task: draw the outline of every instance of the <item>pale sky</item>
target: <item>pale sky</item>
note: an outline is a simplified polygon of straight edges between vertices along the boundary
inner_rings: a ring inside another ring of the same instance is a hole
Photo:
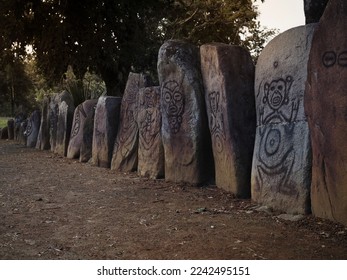
[[[303,4],[304,0],[267,0],[263,3],[259,0],[254,4],[257,5],[260,13],[259,20],[262,26],[269,28],[274,28],[279,29],[281,33],[291,28],[306,24],[305,23],[305,20]]]

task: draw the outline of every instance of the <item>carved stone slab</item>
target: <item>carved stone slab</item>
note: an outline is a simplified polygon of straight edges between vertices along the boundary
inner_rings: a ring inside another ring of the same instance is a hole
[[[55,94],[52,98],[49,105],[50,141],[51,151],[58,153],[62,155],[66,155],[67,149],[66,140],[68,144],[70,135],[72,123],[73,114],[74,110],[74,103],[72,94],[64,90],[63,92]],[[60,126],[60,131],[58,134],[59,106],[64,100],[67,106],[68,106],[67,110],[68,114],[65,119],[61,112],[60,117],[61,121]],[[59,143],[60,147],[56,147],[58,137],[59,139]],[[63,122],[67,121],[67,123]],[[65,132],[67,133],[65,136]]]
[[[337,221],[347,225],[347,108],[347,96],[346,92],[347,84],[347,35],[346,31],[347,21],[347,2],[340,0],[330,0],[316,30],[313,39],[308,68],[307,91],[305,98],[305,108],[311,133],[312,153],[313,157],[312,168],[312,179],[311,192],[312,212],[316,216]]]
[[[122,101],[120,117],[120,122],[118,131],[114,146],[113,154],[112,158],[111,169],[127,172],[134,171],[137,169],[138,157],[138,136],[137,115],[138,97],[139,89],[145,87],[150,86],[147,77],[142,74],[133,73],[129,73],[129,75]]]
[[[50,142],[49,123],[49,106],[50,102],[49,98],[45,97],[42,103],[41,116],[41,121],[40,128],[37,141],[36,148],[37,149],[45,150],[49,150],[50,148]]]
[[[250,179],[256,124],[254,93],[254,66],[249,52],[240,47],[223,44],[207,44],[200,47],[201,59],[201,66],[205,92],[205,98],[210,129],[215,166],[216,185],[241,197],[250,197],[251,193]]]
[[[202,183],[211,178],[211,172],[213,172],[213,162],[208,124],[204,102],[204,93],[201,74],[199,48],[184,42],[171,40],[164,43],[159,50],[158,61],[158,73],[161,89],[162,129],[162,134],[165,157],[165,179],[169,181],[178,182],[186,182],[194,184]]]
[[[160,98],[160,87],[150,87],[139,89],[138,115],[137,122],[139,130],[138,166],[138,175],[148,177],[154,179],[160,178],[164,176],[164,152],[161,134],[161,121]]]
[[[24,134],[26,138],[26,146],[28,147],[35,148],[36,146],[37,139],[41,121],[40,111],[39,110],[35,110],[31,115],[28,120],[28,122]]]
[[[113,148],[118,129],[121,101],[121,97],[101,96],[98,100],[96,107],[94,121],[93,143],[92,148],[92,160],[95,165],[101,167],[109,168],[111,163]]]
[[[74,114],[71,132],[70,139],[68,147],[67,156],[69,158],[79,158],[82,144],[85,132],[91,134],[90,139],[92,139],[93,129],[86,131],[84,131],[84,124],[87,118],[93,119],[94,114],[96,105],[98,100],[87,100],[81,104],[76,107]],[[90,152],[91,154],[91,149]]]
[[[20,122],[19,127],[18,133],[18,137],[17,139],[20,145],[21,144],[25,146],[26,146],[27,142],[27,138],[25,134],[26,128],[27,128],[28,120],[28,119],[23,120],[25,121]]]
[[[255,86],[257,117],[257,128],[252,170],[252,197],[255,201],[288,213],[306,213],[310,211],[309,198],[310,194],[311,166],[311,151],[308,125],[305,116],[303,103],[305,91],[305,83],[307,75],[307,63],[315,24],[312,24],[291,29],[281,34],[274,39],[264,48],[257,62],[255,80]]]
[[[14,140],[14,129],[15,123],[14,119],[10,119],[7,121],[8,133],[8,139],[10,140]]]

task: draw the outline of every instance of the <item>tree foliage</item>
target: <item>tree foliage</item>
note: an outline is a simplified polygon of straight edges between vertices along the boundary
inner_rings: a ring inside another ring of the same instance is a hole
[[[252,0],[117,0],[0,0],[0,23],[2,27],[0,31],[0,42],[4,50],[14,53],[19,57],[25,55],[25,47],[31,44],[35,53],[37,66],[42,72],[50,86],[59,83],[69,64],[72,66],[77,79],[81,81],[87,69],[100,75],[106,84],[107,94],[112,95],[121,95],[125,85],[129,71],[147,71],[155,76],[158,49],[165,40],[171,38],[187,40],[198,45],[209,42],[216,41],[232,44],[243,45],[257,55],[265,42],[271,31],[263,30],[256,19],[257,13]]]

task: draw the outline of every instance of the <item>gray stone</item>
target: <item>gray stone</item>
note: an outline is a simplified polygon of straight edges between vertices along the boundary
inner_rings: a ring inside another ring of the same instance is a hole
[[[138,113],[137,122],[139,130],[138,166],[138,174],[141,176],[148,177],[153,179],[162,178],[164,175],[164,153],[161,134],[161,121],[160,98],[160,86],[155,87],[149,87],[140,89],[139,94]]]
[[[71,133],[67,154],[67,158],[80,158],[80,152],[84,136],[86,132],[90,134],[84,138],[92,139],[93,129],[89,129],[84,132],[84,124],[87,118],[93,119],[97,102],[97,100],[87,100],[81,104],[76,107],[74,114]],[[89,151],[84,151],[87,153]],[[91,155],[91,149],[90,152]]]
[[[2,140],[8,139],[8,127],[6,126],[7,127],[3,127],[1,130],[1,132],[0,139],[4,139]]]
[[[36,149],[45,150],[50,150],[50,143],[49,122],[49,107],[50,101],[48,97],[44,97],[42,104],[41,113],[41,122],[37,140]]]
[[[15,118],[15,122],[14,135],[14,139],[18,141],[20,140],[18,139],[24,135],[20,135],[19,134],[22,121],[23,122],[27,120],[27,119],[26,115],[22,112],[18,114],[17,114]],[[25,132],[23,130],[22,134]]]
[[[291,29],[279,35],[266,46],[259,57],[256,68],[255,85],[257,116],[257,127],[251,179],[252,189],[252,198],[257,202],[291,214],[304,214],[310,212],[310,207],[311,153],[309,131],[303,105],[305,90],[305,83],[307,75],[307,63],[315,24],[312,24]]]
[[[185,182],[193,184],[198,184],[203,183],[211,179],[211,174],[214,170],[211,143],[205,106],[204,95],[201,73],[199,49],[196,46],[180,41],[171,40],[164,43],[159,50],[158,61],[158,75],[161,88],[162,134],[165,158],[165,178],[167,181],[180,182]]]
[[[98,100],[95,112],[94,123],[93,141],[92,148],[92,161],[94,165],[101,167],[109,168],[111,163],[112,157],[113,148],[117,134],[119,123],[119,119],[121,103],[121,97],[101,96]]]
[[[217,43],[204,45],[200,47],[201,58],[201,66],[205,92],[205,98],[210,129],[215,166],[216,185],[235,194],[236,196],[245,198],[250,197],[251,191],[250,183],[252,160],[254,144],[256,123],[254,91],[254,66],[249,52],[241,47]]]
[[[41,121],[41,117],[40,112],[39,110],[35,110],[31,115],[28,120],[28,121],[24,135],[26,138],[26,146],[28,147],[35,148],[36,146],[37,139]]]
[[[311,195],[312,211],[315,216],[330,219],[347,225],[347,108],[347,99],[346,95],[347,81],[347,35],[346,31],[347,21],[347,2],[340,0],[331,0],[328,4],[324,13],[314,34],[308,67],[308,76],[306,86],[305,107],[311,135],[312,151],[312,174]]]
[[[49,109],[49,121],[50,141],[51,151],[58,153],[62,155],[66,155],[67,149],[66,141],[68,141],[70,135],[74,110],[74,102],[72,94],[64,90],[63,92],[55,94],[52,98],[50,102]],[[60,118],[62,122],[60,124],[60,131],[58,134],[59,108],[60,104],[64,101],[68,107],[67,110],[68,114],[65,118],[60,112]],[[58,137],[59,139],[59,147],[56,147]],[[63,122],[68,121],[68,124]]]
[[[68,104],[66,101],[63,101],[59,104],[58,111],[57,133],[56,138],[56,145],[54,151],[57,154],[63,156],[67,156],[67,151],[71,133],[73,118],[74,110],[75,108],[73,103]]]
[[[25,134],[26,129],[28,122],[27,118],[26,120],[22,121],[19,126],[18,134],[18,138],[17,139],[19,143],[20,144],[26,146],[27,144],[27,138]]]
[[[142,74],[130,73],[122,100],[119,128],[115,142],[112,159],[111,169],[126,172],[134,171],[137,169],[138,159],[138,138],[137,113],[138,97],[139,89],[145,87],[149,86],[148,78]]]
[[[7,121],[8,133],[8,139],[10,140],[14,140],[14,129],[15,123],[14,119],[10,119]]]

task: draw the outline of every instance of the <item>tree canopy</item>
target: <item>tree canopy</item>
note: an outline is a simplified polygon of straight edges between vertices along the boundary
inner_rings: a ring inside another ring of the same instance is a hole
[[[10,53],[13,59],[25,58],[27,46],[31,46],[35,56],[37,66],[51,86],[61,83],[62,76],[70,64],[77,78],[82,79],[87,69],[100,75],[104,81],[109,95],[121,95],[123,91],[129,71],[138,71],[149,72],[155,77],[158,48],[167,39],[184,39],[198,45],[214,41],[242,45],[249,49],[254,55],[258,54],[267,38],[273,34],[271,30],[262,29],[257,19],[258,13],[252,0],[0,0],[0,22],[1,26],[0,33],[1,57],[6,53]]]

